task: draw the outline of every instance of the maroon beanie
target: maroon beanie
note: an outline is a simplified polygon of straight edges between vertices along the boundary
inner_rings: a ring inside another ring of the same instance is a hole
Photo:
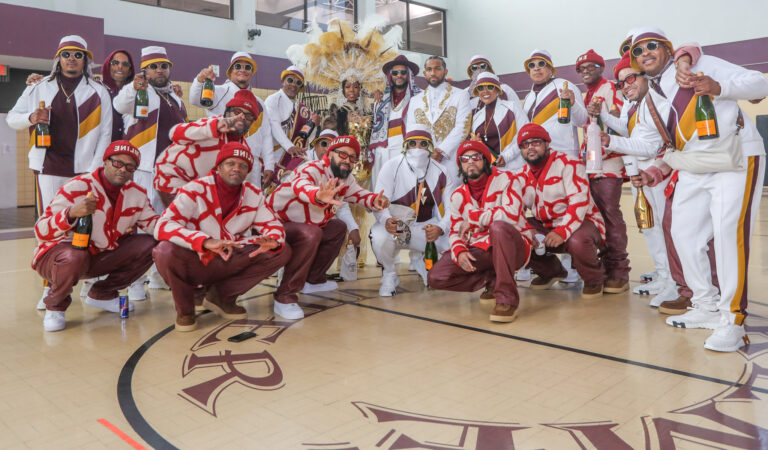
[[[523,141],[530,139],[541,139],[547,142],[551,142],[550,136],[546,130],[541,126],[537,124],[531,122],[523,126],[519,131],[517,135],[517,141],[519,146]]]
[[[576,61],[575,68],[577,69],[582,64],[586,62],[591,62],[599,65],[604,68],[605,62],[603,58],[592,49],[591,49],[585,53],[579,56]]]
[[[468,151],[475,151],[481,153],[486,159],[489,163],[493,161],[493,157],[489,149],[485,144],[480,141],[473,140],[469,140],[464,142],[458,147],[457,154],[457,163],[460,168],[461,164],[460,159],[461,155]]]

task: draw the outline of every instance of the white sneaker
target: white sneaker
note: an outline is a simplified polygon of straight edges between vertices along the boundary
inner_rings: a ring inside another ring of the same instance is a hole
[[[657,272],[653,271],[654,272],[645,273],[641,274],[640,279],[643,281],[650,282],[656,280],[659,276]]]
[[[80,292],[80,297],[87,297],[87,295],[94,282],[98,281],[98,278],[92,278],[90,279],[84,279],[82,280],[82,284]]]
[[[726,323],[718,326],[715,330],[706,340],[704,346],[707,349],[720,352],[732,352],[736,351],[749,342],[744,327],[734,324]]]
[[[286,304],[275,301],[274,304],[274,313],[285,319],[290,320],[296,320],[304,318],[304,313],[300,306],[296,303],[288,303]]]
[[[649,305],[652,307],[659,307],[663,302],[676,300],[679,296],[677,284],[673,280],[669,278],[664,279],[665,284],[662,290],[650,300]]]
[[[516,272],[515,277],[516,281],[530,281],[532,277],[531,272],[531,270],[527,268],[524,268],[520,269]]]
[[[565,283],[575,283],[579,281],[581,279],[576,269],[570,268],[567,271],[568,273],[566,277],[562,280],[561,281]]]
[[[666,323],[671,326],[682,328],[697,328],[716,329],[720,323],[721,315],[719,311],[710,311],[696,305],[695,305],[684,314],[671,316],[666,319]]]
[[[399,275],[395,272],[385,272],[382,277],[382,281],[381,286],[379,290],[379,295],[383,297],[390,297],[396,295],[396,289],[399,284]]]
[[[337,282],[333,281],[328,281],[318,284],[313,284],[306,282],[305,283],[304,287],[301,292],[307,294],[318,292],[332,291],[338,288]]]
[[[133,283],[129,286],[127,295],[130,301],[143,301],[147,298],[145,289],[144,288],[144,277],[143,277]]]
[[[110,300],[97,300],[87,296],[85,300],[86,304],[111,312],[116,313],[120,313],[119,302],[119,298],[115,298]],[[129,306],[128,310],[133,312],[134,308],[133,303],[129,301]]]
[[[170,290],[170,288],[159,273],[159,272],[155,271],[151,271],[149,277],[149,281],[148,288],[151,289]]]
[[[421,278],[425,287],[428,286],[428,270],[426,269],[425,262],[422,258],[420,261],[414,262],[415,269]],[[399,279],[398,281],[398,286],[399,284]]]
[[[668,283],[667,278],[663,277],[657,277],[652,281],[635,286],[632,290],[633,294],[644,295],[655,295],[661,292],[665,288]]]
[[[54,332],[55,331],[59,331],[65,328],[65,311],[56,311],[46,310],[45,316],[43,321],[44,331]]]
[[[44,302],[44,300],[47,296],[50,291],[50,286],[45,286],[41,297],[36,307],[37,310],[46,310],[46,306]]]
[[[423,261],[423,252],[420,252],[412,250],[409,253],[409,264],[408,271],[417,271],[419,261]],[[398,256],[399,259],[399,253]]]
[[[284,267],[281,267],[276,273],[277,280],[276,283],[277,286],[280,286],[280,283],[281,285],[284,274]]]

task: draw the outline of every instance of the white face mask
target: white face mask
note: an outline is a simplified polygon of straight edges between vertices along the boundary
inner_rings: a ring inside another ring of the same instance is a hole
[[[408,148],[405,154],[406,160],[415,173],[419,178],[423,178],[426,174],[429,163],[429,159],[430,153],[425,149],[416,147],[418,148]]]

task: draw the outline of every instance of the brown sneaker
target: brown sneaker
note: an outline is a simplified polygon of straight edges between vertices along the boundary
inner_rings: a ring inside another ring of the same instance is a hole
[[[676,300],[663,302],[659,305],[658,310],[660,313],[670,315],[679,315],[687,312],[688,308],[692,306],[690,298],[682,296],[679,296]]]
[[[550,289],[556,282],[561,281],[567,277],[567,272],[563,272],[563,273],[557,276],[550,278],[546,278],[541,276],[537,276],[531,281],[530,288],[534,290],[541,290]]]
[[[205,297],[206,291],[204,287],[195,288],[194,294],[194,298],[195,312],[198,313],[205,311],[207,309],[203,306],[203,302]]]
[[[518,307],[517,305],[506,304],[496,303],[493,311],[490,316],[490,321],[494,322],[498,322],[507,323],[512,322],[516,318]]]
[[[197,327],[196,317],[193,313],[192,315],[177,315],[175,326],[175,331],[185,332],[194,331]]]
[[[612,294],[616,294],[624,292],[629,290],[629,282],[625,280],[610,278],[605,281],[603,288],[604,293]]]
[[[215,287],[211,286],[206,292],[205,298],[203,301],[203,306],[223,318],[228,320],[245,319],[247,318],[247,311],[242,307],[234,303],[227,304],[222,302]]]
[[[582,290],[582,298],[587,299],[601,297],[603,293],[604,287],[603,283],[588,284],[586,281]]]
[[[484,291],[479,298],[479,303],[483,305],[494,305],[496,302],[495,295],[493,289],[486,287]]]

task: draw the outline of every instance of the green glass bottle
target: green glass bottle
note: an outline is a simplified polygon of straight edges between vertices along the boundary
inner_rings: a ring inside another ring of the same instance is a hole
[[[37,123],[35,127],[34,135],[35,147],[47,149],[51,146],[51,137],[49,125],[45,123]],[[39,105],[40,109],[45,109],[45,102],[40,100]]]
[[[719,132],[715,110],[711,97],[707,94],[702,96],[697,96],[695,115],[697,131],[700,140],[714,139],[719,137]],[[703,76],[702,72],[698,72],[696,76]]]
[[[424,260],[426,269],[430,270],[438,260],[438,254],[436,246],[434,242],[427,242],[425,247],[424,256]]]
[[[565,98],[561,97],[560,99],[558,111],[558,122],[564,124],[570,123],[570,112],[571,104],[570,99]],[[568,89],[568,83],[566,80],[563,84],[563,90]]]
[[[148,117],[149,107],[149,101],[148,94],[146,89],[138,89],[135,96],[134,118],[139,119],[143,119]],[[145,74],[145,70],[142,70],[142,73]]]
[[[203,107],[210,107],[213,105],[214,93],[214,84],[212,79],[206,78],[203,83],[203,87],[201,93],[201,97],[200,102]],[[213,70],[213,67],[209,65],[209,69]]]
[[[72,247],[81,250],[87,250],[89,247],[93,224],[92,214],[87,216],[79,217],[76,222],[72,240]],[[88,191],[87,197],[93,197],[93,193]]]

